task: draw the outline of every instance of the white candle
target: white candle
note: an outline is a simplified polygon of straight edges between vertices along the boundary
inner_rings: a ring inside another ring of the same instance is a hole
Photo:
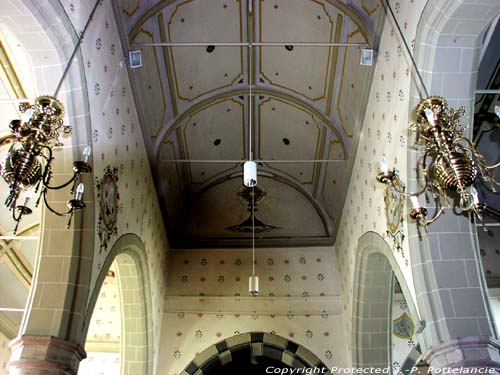
[[[26,206],[27,206],[34,193],[32,189],[31,189],[27,190],[27,191],[25,195],[25,200],[23,205]]]
[[[87,163],[88,160],[92,150],[90,146],[88,144],[83,150],[83,162]]]
[[[476,205],[480,204],[479,197],[478,198],[478,193],[474,186],[471,186],[470,189],[470,194],[472,195],[475,206]]]
[[[380,158],[380,164],[381,172],[385,173],[389,171],[388,161],[387,160],[383,154]]]
[[[427,108],[424,111],[426,117],[428,122],[433,126],[435,125],[434,117],[434,113],[431,109]]]
[[[421,207],[419,203],[418,197],[416,196],[412,196],[411,195],[410,200],[414,209],[419,209]]]
[[[76,190],[75,196],[75,200],[82,200],[83,195],[84,191],[84,184],[80,182]]]

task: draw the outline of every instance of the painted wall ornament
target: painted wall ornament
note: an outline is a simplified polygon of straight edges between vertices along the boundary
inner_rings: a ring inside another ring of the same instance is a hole
[[[98,228],[97,230],[101,245],[100,246],[100,254],[103,250],[107,250],[108,245],[112,237],[113,236],[117,235],[117,219],[119,208],[118,199],[119,201],[118,184],[117,186],[118,178],[117,174],[118,169],[115,167],[106,166],[102,179],[96,178],[96,187],[98,194],[99,207]]]
[[[393,321],[393,334],[399,338],[406,339],[410,340],[413,336],[414,332],[414,323],[405,311],[401,316]]]
[[[385,209],[386,220],[388,229],[386,233],[393,240],[393,250],[399,252],[403,252],[403,244],[405,237],[403,228],[404,218],[403,212],[404,208],[405,198],[402,194],[398,194],[396,190],[390,187],[386,187],[384,195]],[[405,191],[405,186],[399,179],[393,183],[399,191]]]

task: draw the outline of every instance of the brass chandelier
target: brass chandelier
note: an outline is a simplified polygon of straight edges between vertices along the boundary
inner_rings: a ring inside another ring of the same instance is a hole
[[[452,207],[455,213],[472,212],[481,220],[481,212],[484,207],[479,201],[477,192],[473,185],[480,176],[495,192],[494,185],[500,185],[492,171],[497,168],[500,164],[488,165],[473,143],[464,134],[465,127],[459,122],[466,110],[462,107],[456,110],[449,106],[444,97],[430,96],[407,41],[391,6],[389,0],[385,0],[384,5],[385,10],[391,15],[408,54],[425,95],[415,109],[416,113],[416,121],[409,126],[410,131],[416,133],[415,144],[423,148],[417,166],[417,170],[423,178],[423,187],[417,192],[407,193],[399,177],[394,169],[390,170],[385,157],[381,158],[381,168],[376,177],[378,182],[388,185],[388,189],[402,196],[409,197],[413,206],[410,212],[410,217],[425,228],[439,218],[447,207]],[[418,197],[431,195],[435,202],[433,206],[435,210],[431,218],[427,220],[428,210],[420,205]]]
[[[464,128],[459,122],[465,111],[463,107],[455,111],[448,104],[444,98],[435,95],[421,101],[416,108],[417,121],[410,125],[410,131],[416,132],[416,144],[423,146],[424,151],[419,162],[420,169],[424,180],[424,185],[420,191],[413,193],[406,193],[400,187],[399,178],[396,172],[389,169],[385,161],[381,160],[381,170],[377,176],[377,181],[387,184],[399,194],[410,197],[413,205],[410,216],[424,226],[430,224],[443,214],[445,207],[453,207],[461,211],[472,211],[479,217],[482,207],[479,202],[477,192],[473,185],[479,176],[494,189],[494,185],[500,184],[492,172],[500,163],[493,165],[487,165],[483,157],[468,138],[463,135]],[[425,207],[421,207],[418,201],[418,197],[426,192],[430,192],[435,201],[436,210],[431,219],[426,219],[428,211]]]
[[[61,133],[67,134],[71,132],[71,126],[63,125],[64,108],[61,102],[51,96],[38,96],[33,103],[21,103],[19,107],[20,112],[24,114],[23,120],[12,120],[9,127],[11,132],[10,137],[6,137],[3,142],[13,138],[12,144],[5,159],[0,166],[0,173],[10,188],[5,204],[12,213],[12,217],[16,224],[13,234],[16,234],[19,223],[24,215],[32,214],[32,210],[28,205],[34,194],[39,194],[36,203],[37,207],[41,199],[49,210],[59,216],[69,216],[68,229],[71,223],[71,219],[75,211],[85,208],[83,200],[84,185],[81,181],[81,174],[91,173],[92,169],[88,162],[91,151],[90,146],[85,147],[83,151],[83,159],[73,163],[73,176],[65,183],[54,186],[50,184],[53,177],[52,163],[54,159],[53,154],[53,148],[61,146],[59,139]],[[68,211],[64,212],[59,212],[50,206],[47,199],[48,190],[59,190],[72,184],[70,192],[74,197],[67,202]],[[18,204],[20,194],[25,191],[23,204]]]

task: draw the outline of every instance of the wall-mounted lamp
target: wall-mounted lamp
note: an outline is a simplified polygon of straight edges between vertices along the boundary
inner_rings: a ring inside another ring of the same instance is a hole
[[[36,203],[37,207],[42,197],[45,205],[50,211],[59,216],[69,216],[68,226],[69,228],[74,211],[86,208],[83,200],[84,186],[80,179],[80,175],[90,173],[92,169],[88,162],[92,149],[87,145],[83,151],[82,160],[73,162],[73,176],[65,183],[55,186],[50,185],[52,177],[53,148],[61,145],[59,138],[62,132],[66,134],[71,133],[71,126],[63,125],[64,108],[61,102],[51,96],[40,96],[35,99],[33,104],[21,103],[19,108],[23,115],[23,120],[12,120],[9,127],[12,134],[13,141],[6,158],[0,166],[0,173],[9,186],[9,194],[4,204],[12,211],[12,218],[16,222],[14,233],[15,234],[22,217],[32,213],[28,205],[34,194],[40,193]],[[70,193],[75,196],[67,202],[68,212],[58,212],[49,205],[46,195],[49,190],[57,190],[69,186],[72,182]],[[18,205],[17,203],[22,191],[26,191],[23,205]]]
[[[377,181],[386,184],[400,194],[410,198],[413,208],[410,212],[410,216],[425,227],[433,222],[442,215],[446,207],[452,207],[456,210],[474,212],[479,218],[482,207],[479,201],[476,189],[472,186],[479,175],[494,189],[494,184],[500,185],[492,172],[500,163],[493,165],[487,165],[483,157],[476,149],[472,142],[462,134],[464,129],[459,120],[465,112],[463,107],[456,111],[448,105],[443,97],[432,96],[421,101],[416,108],[417,116],[417,121],[410,125],[410,130],[417,134],[416,144],[423,146],[423,153],[418,164],[424,179],[424,185],[421,191],[411,193],[407,193],[398,188],[399,184],[394,183],[400,178],[394,170],[390,170],[384,156],[381,160],[381,169],[377,176]],[[436,203],[436,210],[432,218],[426,219],[429,210],[419,204],[418,196],[427,192],[431,193]]]

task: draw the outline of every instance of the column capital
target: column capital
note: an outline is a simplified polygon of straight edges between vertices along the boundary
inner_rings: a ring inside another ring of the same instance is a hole
[[[483,336],[477,337],[462,337],[449,340],[439,345],[430,348],[423,358],[432,368],[449,368],[453,369],[460,368],[484,368],[488,367],[496,370],[495,374],[500,373],[500,343],[492,338]]]
[[[10,375],[47,375],[51,374],[56,375],[76,375],[80,361],[86,358],[86,353],[78,344],[50,336],[39,336],[25,335],[11,341],[9,345],[12,352],[11,359],[8,364],[9,372]]]

